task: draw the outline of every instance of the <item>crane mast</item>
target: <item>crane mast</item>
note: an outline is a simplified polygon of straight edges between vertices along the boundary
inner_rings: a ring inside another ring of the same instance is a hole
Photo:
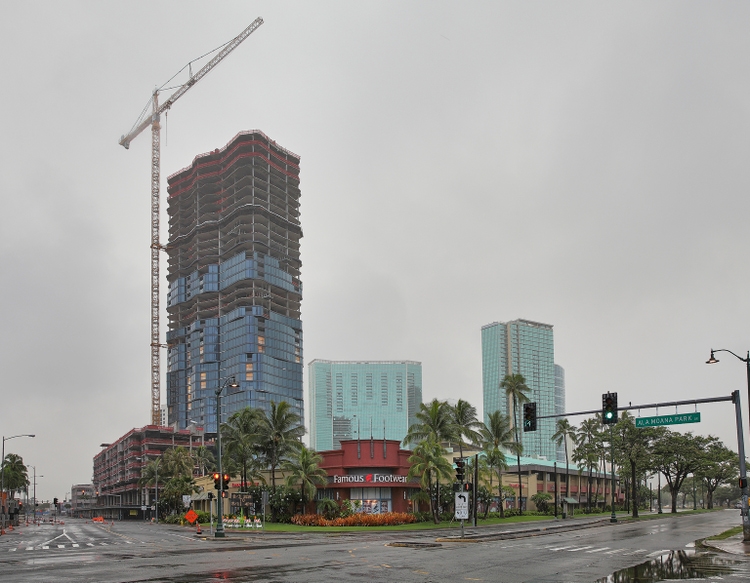
[[[151,101],[151,115],[143,119],[139,119],[129,133],[121,137],[119,144],[128,149],[131,142],[150,125],[152,132],[151,181],[151,348],[151,422],[155,425],[161,425],[160,394],[160,349],[164,346],[160,343],[159,284],[159,251],[165,248],[159,243],[160,235],[159,216],[160,210],[160,115],[169,108],[193,86],[217,65],[264,22],[262,18],[258,17],[236,37],[224,45],[218,53],[202,68],[160,105],[159,100],[159,89],[154,90]]]

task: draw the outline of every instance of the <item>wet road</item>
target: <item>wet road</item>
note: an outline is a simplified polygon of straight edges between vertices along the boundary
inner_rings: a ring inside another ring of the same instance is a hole
[[[356,581],[404,583],[434,581],[572,582],[596,581],[613,573],[652,560],[660,560],[672,550],[687,550],[694,540],[722,531],[738,523],[736,510],[708,514],[661,518],[636,524],[605,525],[562,533],[508,540],[473,543],[444,543],[438,546],[388,546],[395,542],[416,543],[434,542],[435,533],[376,533],[333,535],[276,535],[268,533],[232,534],[225,541],[195,539],[188,529],[127,522],[101,526],[81,521],[70,521],[63,525],[30,526],[0,538],[0,581],[29,582],[143,582],[162,583],[223,581],[242,582],[347,582]],[[750,580],[750,567],[743,556],[724,576],[724,580]]]

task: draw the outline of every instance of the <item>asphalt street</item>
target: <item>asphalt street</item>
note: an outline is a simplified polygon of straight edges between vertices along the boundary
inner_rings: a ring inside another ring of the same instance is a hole
[[[594,582],[629,567],[669,557],[672,551],[692,552],[694,541],[730,528],[738,523],[737,511],[729,510],[697,515],[667,516],[636,523],[600,524],[581,529],[500,540],[480,540],[476,542],[435,542],[451,532],[376,532],[333,534],[228,533],[228,539],[195,538],[191,529],[134,522],[97,525],[79,519],[56,525],[25,526],[0,538],[0,581],[31,582],[119,582],[190,583],[222,581],[241,582],[396,582],[491,581],[514,582]],[[745,557],[733,557],[721,575],[726,580],[750,580],[750,564]],[[500,529],[469,531],[499,535]]]

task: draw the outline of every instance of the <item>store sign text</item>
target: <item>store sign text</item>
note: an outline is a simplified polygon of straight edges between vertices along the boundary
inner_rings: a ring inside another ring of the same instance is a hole
[[[368,474],[364,475],[333,475],[333,484],[344,483],[407,483],[407,477],[405,476],[390,474]]]

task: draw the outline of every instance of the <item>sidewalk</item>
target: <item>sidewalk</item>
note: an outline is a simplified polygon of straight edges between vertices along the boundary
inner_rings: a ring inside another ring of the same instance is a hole
[[[737,555],[750,555],[750,542],[744,542],[742,533],[736,535],[723,540],[704,540],[703,544],[708,547],[715,548],[724,552]]]

